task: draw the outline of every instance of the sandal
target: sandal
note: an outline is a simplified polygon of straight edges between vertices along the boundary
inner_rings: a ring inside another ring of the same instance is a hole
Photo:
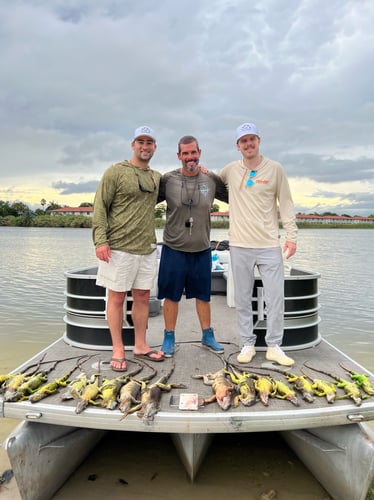
[[[113,371],[120,372],[125,372],[127,369],[126,361],[125,358],[118,358],[112,357],[110,361],[110,366]],[[120,364],[120,368],[119,368],[116,366],[113,365],[115,364]]]
[[[134,357],[136,358],[148,360],[148,361],[159,362],[164,361],[164,354],[162,354],[162,356],[156,358],[154,355],[158,355],[160,351],[150,350],[149,352],[143,353],[138,354],[134,353]]]

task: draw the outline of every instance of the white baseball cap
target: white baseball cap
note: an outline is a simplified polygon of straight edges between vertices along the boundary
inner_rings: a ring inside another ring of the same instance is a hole
[[[243,123],[243,124],[239,126],[236,130],[236,142],[238,142],[240,138],[241,138],[246,135],[252,134],[257,136],[260,137],[259,131],[256,125],[252,123]]]
[[[142,126],[135,129],[133,140],[136,140],[138,137],[143,136],[147,136],[151,138],[155,141],[156,141],[155,133],[153,129],[147,126]]]

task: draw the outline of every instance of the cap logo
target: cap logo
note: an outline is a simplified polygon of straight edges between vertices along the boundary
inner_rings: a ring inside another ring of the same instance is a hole
[[[148,127],[141,127],[140,130],[141,133],[147,134],[151,134],[152,132],[152,130]]]
[[[155,134],[154,130],[151,128],[147,126],[139,126],[135,131],[134,136],[134,140],[143,135],[151,137],[154,141],[156,141]]]
[[[260,137],[259,132],[256,125],[252,123],[244,123],[238,127],[236,131],[236,141],[237,141],[242,137],[246,135],[252,134],[257,136]]]
[[[243,131],[252,130],[253,126],[252,128],[252,125],[248,124],[246,124],[242,126],[241,129]]]

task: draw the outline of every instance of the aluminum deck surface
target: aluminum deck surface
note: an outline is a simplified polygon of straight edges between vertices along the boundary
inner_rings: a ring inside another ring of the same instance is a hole
[[[152,382],[170,370],[174,361],[175,367],[169,382],[186,384],[186,389],[173,389],[169,392],[164,392],[161,399],[161,408],[150,425],[146,425],[135,413],[121,420],[122,414],[119,410],[108,410],[91,405],[79,415],[75,413],[76,401],[61,401],[62,388],[57,393],[33,404],[28,401],[18,402],[4,402],[0,395],[0,416],[71,426],[111,430],[120,430],[146,432],[193,433],[278,431],[347,424],[374,419],[374,397],[363,400],[362,406],[357,406],[349,399],[338,399],[330,405],[324,397],[316,397],[314,403],[306,403],[299,394],[299,406],[277,398],[270,398],[267,408],[259,401],[249,408],[242,405],[223,411],[216,402],[194,410],[179,410],[179,393],[198,393],[199,399],[211,397],[212,388],[204,384],[203,380],[191,378],[192,374],[204,374],[218,371],[223,365],[223,360],[200,345],[201,332],[197,320],[193,301],[183,299],[180,306],[180,315],[177,327],[175,356],[159,363],[151,362],[157,373]],[[70,345],[61,338],[17,369],[23,369],[38,360],[45,354],[44,360],[62,360],[48,376],[49,382],[67,374],[77,361],[68,358],[88,354],[92,357],[81,365],[87,376],[97,373],[98,362],[101,361],[101,376],[112,379],[121,374],[111,370],[108,366],[111,350],[84,349]],[[348,374],[338,365],[342,364],[353,371],[368,374],[374,384],[373,375],[323,339],[317,346],[295,351],[286,350],[297,362],[289,371],[299,374],[305,362],[317,368],[331,372],[348,380]],[[235,363],[238,350],[236,334],[235,309],[226,307],[225,296],[212,296],[212,312],[217,340],[223,343],[225,348],[225,358]],[[162,314],[149,319],[148,340],[151,345],[157,347],[162,341],[163,319]],[[285,382],[283,375],[266,369],[262,371],[255,367],[268,366],[264,350],[259,350],[250,364],[242,366],[247,370],[257,373],[267,373]],[[134,358],[132,350],[127,350],[126,354],[129,372],[138,366],[131,362]],[[332,379],[304,368],[308,373],[316,378]],[[146,365],[136,377],[141,377],[151,372]],[[338,396],[344,396],[343,389],[338,389]],[[75,378],[80,373],[77,369],[71,377]],[[45,363],[42,368],[49,368]]]

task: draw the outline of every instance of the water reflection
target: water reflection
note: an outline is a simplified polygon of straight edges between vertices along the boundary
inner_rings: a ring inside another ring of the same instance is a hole
[[[12,228],[0,227],[2,258],[0,277],[1,298],[0,303],[0,370],[3,374],[18,365],[62,335],[66,283],[64,271],[97,265],[89,229],[41,228]],[[100,465],[103,477],[116,479],[123,474],[122,468],[124,451],[130,446],[134,467],[125,471],[135,475],[134,484],[144,485],[145,478],[138,475],[151,467],[138,468],[139,460],[143,465],[145,454],[156,450],[160,451],[156,458],[159,474],[165,473],[165,483],[157,491],[156,484],[149,484],[149,495],[155,498],[165,498],[171,487],[169,461],[176,468],[173,494],[181,498],[216,496],[221,492],[214,488],[216,476],[224,478],[225,497],[239,486],[235,474],[245,478],[241,492],[237,491],[235,498],[256,498],[260,492],[274,486],[287,498],[308,498],[326,498],[322,489],[309,473],[304,470],[276,435],[245,436],[229,435],[225,441],[219,441],[211,451],[212,459],[205,462],[199,485],[186,485],[183,469],[176,459],[175,450],[160,437],[146,433],[141,438],[127,433],[121,433],[104,442],[104,448],[98,448],[91,460],[84,465],[81,473],[67,483],[65,492],[59,492],[58,498],[71,498],[87,494],[87,475]],[[374,372],[373,339],[374,312],[372,288],[374,277],[373,266],[369,264],[374,242],[374,231],[368,230],[300,230],[298,251],[292,259],[291,265],[322,273],[319,282],[322,321],[319,329],[325,338],[369,369]],[[227,239],[227,231],[212,230],[212,240]],[[1,440],[8,434],[10,424],[4,419]],[[226,481],[228,466],[232,467],[233,477]],[[96,498],[102,498],[106,491],[98,489]],[[125,493],[121,490],[120,495],[132,498],[128,488]],[[267,477],[270,456],[273,460],[272,467]],[[162,240],[162,231],[158,231],[158,241]],[[113,489],[113,484],[104,483],[106,487]],[[290,480],[294,488],[290,493]],[[91,498],[95,492],[90,490]]]
[[[64,271],[97,265],[90,229],[43,228],[16,228],[0,227],[0,234],[2,245],[2,265],[0,269],[1,296],[0,309],[1,318],[0,337],[25,342],[49,343],[62,335],[63,327],[65,279]],[[373,370],[374,364],[367,352],[373,341],[373,325],[374,321],[372,285],[374,278],[374,269],[369,263],[374,241],[374,231],[368,230],[331,229],[313,230],[304,229],[299,231],[298,252],[290,261],[292,265],[321,273],[319,284],[322,322],[320,328],[324,337],[353,356],[357,352]],[[211,240],[227,239],[227,230],[213,230]],[[157,230],[158,241],[162,241],[162,230]]]

